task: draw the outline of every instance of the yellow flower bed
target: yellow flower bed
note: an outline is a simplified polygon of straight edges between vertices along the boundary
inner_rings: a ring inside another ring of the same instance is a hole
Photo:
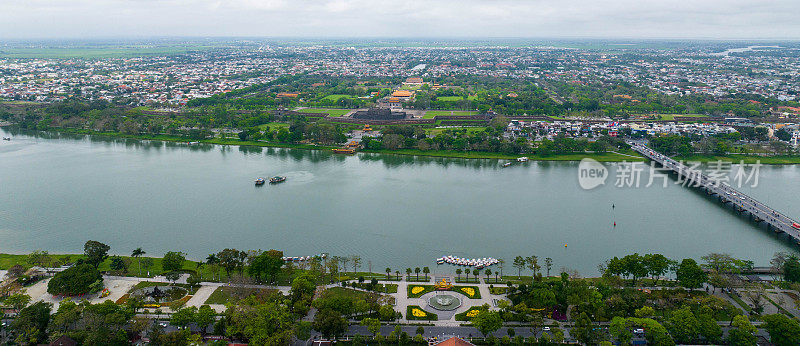
[[[415,295],[425,290],[425,288],[420,286],[415,286],[417,287],[413,287],[411,291],[413,295],[414,293]]]
[[[471,318],[477,316],[480,311],[481,310],[470,310],[466,315],[466,316]]]
[[[412,312],[413,316],[422,318],[427,316],[427,314],[423,311],[419,309],[415,308],[411,310],[413,311]]]
[[[469,287],[464,287],[466,288],[461,288],[461,291],[468,295],[469,297],[473,297],[475,295],[475,291],[474,289]]]

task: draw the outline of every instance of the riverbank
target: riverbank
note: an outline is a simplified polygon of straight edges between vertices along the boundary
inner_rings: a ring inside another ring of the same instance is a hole
[[[585,158],[591,158],[601,162],[644,161],[644,159],[634,152],[624,153],[609,152],[600,154],[590,153],[580,153],[558,154],[544,156],[531,154],[521,154],[511,155],[503,153],[470,151],[436,150],[401,149],[393,150],[381,149],[379,150],[359,150],[358,152],[394,155],[452,158],[471,159],[487,159],[514,160],[519,157],[526,156],[532,161],[579,161]],[[80,135],[88,135],[113,138],[148,140],[182,143],[195,142],[207,144],[283,148],[311,150],[330,150],[340,147],[308,144],[298,144],[255,141],[242,141],[238,139],[226,139],[218,138],[194,140],[179,136],[163,135],[135,135],[112,132],[105,132],[81,129],[66,129],[54,128],[47,131]]]
[[[411,156],[471,159],[486,159],[513,160],[521,156],[526,156],[532,161],[579,161],[585,158],[589,158],[602,162],[639,162],[646,160],[633,151],[597,153],[580,153],[558,154],[544,156],[532,154],[509,155],[504,153],[468,151],[404,149],[390,150],[386,149],[372,150],[358,150],[357,152]],[[103,137],[144,140],[152,140],[181,143],[195,142],[208,144],[298,149],[311,150],[331,150],[340,146],[331,146],[308,144],[299,144],[256,141],[242,141],[238,139],[219,138],[194,140],[179,136],[163,135],[132,135],[113,132],[105,132],[81,129],[65,129],[55,128],[48,131],[71,134],[99,136]],[[800,155],[765,156],[738,154],[728,155],[693,155],[674,158],[678,160],[701,162],[705,163],[718,161],[751,164],[758,162],[768,165],[789,165],[800,164]]]
[[[718,161],[729,162],[736,164],[742,162],[746,164],[754,164],[758,162],[761,164],[770,165],[789,165],[800,164],[800,155],[790,156],[763,156],[753,155],[731,154],[729,155],[698,155],[674,157],[677,160],[682,160],[686,162],[692,161],[705,163]]]

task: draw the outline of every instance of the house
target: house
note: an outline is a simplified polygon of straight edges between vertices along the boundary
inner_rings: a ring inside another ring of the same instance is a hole
[[[415,77],[410,77],[406,79],[405,84],[422,85],[424,82],[423,78]]]
[[[390,108],[400,108],[402,105],[400,99],[396,97],[391,97],[386,100],[386,102]]]
[[[433,345],[440,346],[473,346],[475,345],[458,337],[452,337],[450,338],[435,344]]]
[[[287,98],[296,98],[300,95],[297,93],[290,93],[282,92],[277,94],[277,97],[282,98],[286,97]]]
[[[398,91],[394,91],[391,96],[402,100],[405,99],[407,100],[408,99],[413,96],[413,93],[409,91],[405,90],[396,90]]]

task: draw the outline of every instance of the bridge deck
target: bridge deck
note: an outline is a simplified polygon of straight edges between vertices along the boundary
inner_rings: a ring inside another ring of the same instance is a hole
[[[741,211],[747,211],[754,217],[766,223],[776,231],[784,233],[791,237],[794,241],[800,244],[800,230],[793,225],[800,225],[800,222],[790,218],[765,204],[737,190],[726,183],[711,179],[700,171],[692,169],[685,165],[653,150],[644,145],[636,143],[630,143],[632,149],[648,158],[673,171],[689,180],[693,186],[699,187],[716,194],[725,202],[730,202]]]

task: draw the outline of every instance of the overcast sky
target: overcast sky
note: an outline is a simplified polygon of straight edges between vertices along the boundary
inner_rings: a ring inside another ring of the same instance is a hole
[[[179,36],[405,37],[561,37],[637,38],[800,39],[800,0],[0,0],[0,38],[122,37]]]

